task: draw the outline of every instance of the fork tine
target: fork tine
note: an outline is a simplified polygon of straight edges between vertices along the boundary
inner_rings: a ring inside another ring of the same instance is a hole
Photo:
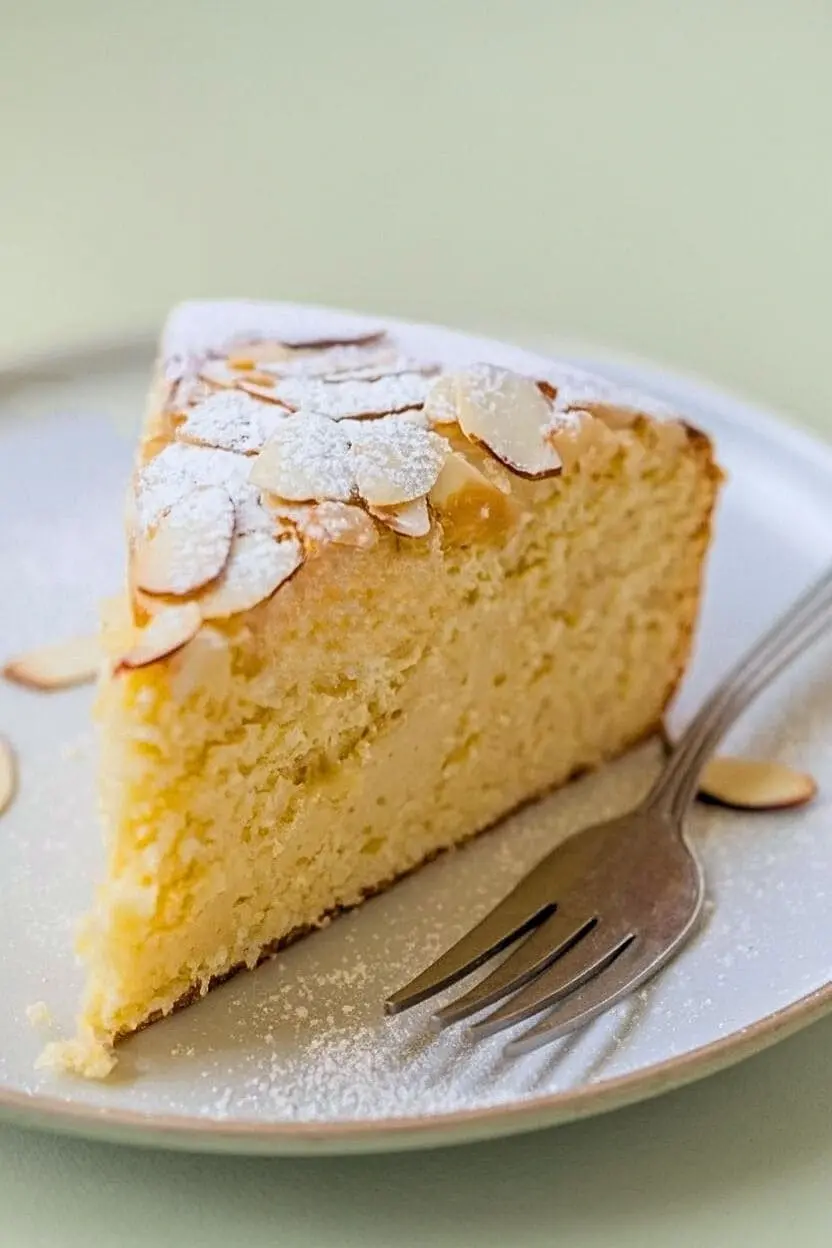
[[[473,1025],[471,1030],[478,1037],[488,1035],[530,1018],[597,975],[612,963],[635,940],[634,933],[619,929],[611,930],[599,921],[587,935],[507,1002],[479,1023]]]
[[[506,1056],[516,1056],[530,1052],[585,1025],[638,988],[656,973],[676,950],[676,946],[667,954],[658,956],[655,947],[645,947],[637,936],[607,968],[574,992],[548,1016],[506,1046]]]
[[[545,901],[537,891],[531,893],[529,887],[530,877],[526,877],[511,893],[455,944],[409,983],[389,996],[385,1003],[385,1013],[396,1014],[421,1002],[456,982],[527,933],[551,915],[555,908],[554,902]]]
[[[469,991],[436,1012],[432,1021],[437,1030],[460,1021],[496,1002],[522,987],[587,934],[597,920],[591,913],[582,921],[559,908],[545,920],[498,966]]]

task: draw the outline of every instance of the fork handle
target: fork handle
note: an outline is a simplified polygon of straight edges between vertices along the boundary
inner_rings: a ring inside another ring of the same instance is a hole
[[[798,600],[755,645],[704,703],[676,744],[664,770],[648,795],[645,805],[681,819],[696,794],[701,771],[707,759],[724,735],[752,700],[782,671],[810,645],[820,638],[829,625],[832,605],[832,568],[829,568]]]

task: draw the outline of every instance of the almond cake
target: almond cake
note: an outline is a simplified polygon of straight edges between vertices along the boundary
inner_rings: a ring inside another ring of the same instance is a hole
[[[231,301],[187,304],[174,311],[165,329],[130,495],[128,591],[105,615],[108,662],[99,697],[102,738],[101,788],[108,850],[107,872],[79,941],[89,977],[76,1039],[54,1049],[49,1060],[92,1076],[108,1073],[116,1040],[206,993],[210,987],[490,825],[513,809],[625,750],[656,729],[689,659],[719,474],[707,438],[646,397],[517,349],[439,330],[290,305]]]

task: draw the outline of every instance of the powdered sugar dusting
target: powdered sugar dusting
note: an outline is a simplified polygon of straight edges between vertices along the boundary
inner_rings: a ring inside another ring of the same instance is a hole
[[[235,504],[237,533],[271,530],[273,521],[261,506],[259,490],[249,481],[250,459],[227,450],[190,445],[183,443],[174,443],[167,446],[140,470],[136,487],[136,515],[140,529],[146,531],[158,520],[161,514],[200,485],[224,486]]]
[[[281,408],[260,402],[246,393],[234,389],[217,392],[190,410],[178,430],[178,437],[201,445],[243,453],[252,453],[261,450],[268,438],[274,433],[285,414]]]
[[[181,375],[211,352],[223,352],[238,344],[268,340],[289,344],[304,344],[320,342],[341,342],[372,337],[383,332],[384,327],[380,320],[324,308],[250,300],[186,301],[171,312],[162,335],[162,351],[170,378]]]
[[[359,492],[369,505],[383,507],[412,502],[427,495],[435,482],[450,449],[446,440],[407,421],[391,419],[370,423],[352,445],[351,457]]]
[[[355,488],[355,476],[349,458],[350,443],[346,435],[335,422],[311,412],[301,412],[283,420],[253,465],[251,479],[256,485],[289,501],[349,500]]]
[[[143,536],[137,543],[134,557],[133,574],[136,585],[149,593],[183,595],[200,588],[221,572],[229,555],[235,523],[235,507],[228,492],[221,486],[199,486],[179,500],[162,517],[152,534]]]
[[[431,379],[420,373],[403,373],[380,377],[376,380],[324,380],[316,378],[288,378],[278,382],[275,392],[278,398],[292,407],[312,410],[333,420],[370,417],[399,412],[422,405],[432,384]]]
[[[286,359],[274,361],[265,361],[258,365],[258,371],[269,373],[282,377],[312,378],[316,377],[342,380],[377,380],[385,376],[393,376],[410,372],[431,371],[429,366],[423,366],[415,359],[399,354],[393,346],[383,343],[368,346],[354,345],[336,346],[313,352],[299,352]]]
[[[303,549],[299,540],[288,531],[280,541],[268,533],[256,532],[235,536],[227,565],[219,581],[200,596],[199,607],[204,620],[227,618],[250,609],[266,599],[297,570],[303,560]]]
[[[484,360],[547,381],[559,391],[556,406],[560,411],[601,401],[662,419],[675,417],[675,410],[646,391],[632,389],[576,367],[506,343],[474,339],[451,330],[368,317],[358,314],[301,305],[234,300],[189,302],[179,306],[170,315],[161,341],[168,377],[185,376],[212,352],[221,354],[237,343],[265,341],[292,342],[328,341],[342,343],[386,330],[385,343],[399,355],[434,360],[449,368],[463,368]],[[371,348],[348,347],[327,348],[362,351]]]

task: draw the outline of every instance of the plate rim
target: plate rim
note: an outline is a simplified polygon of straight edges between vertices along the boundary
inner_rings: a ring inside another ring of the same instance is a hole
[[[717,1040],[643,1068],[578,1088],[503,1104],[424,1115],[322,1122],[246,1122],[83,1105],[64,1098],[23,1092],[0,1085],[0,1122],[111,1142],[188,1151],[272,1155],[324,1155],[409,1150],[499,1138],[561,1124],[629,1105],[679,1088],[736,1064],[832,1013],[832,979],[802,997]],[[722,420],[787,452],[809,476],[832,474],[832,447],[814,433],[790,423],[775,411],[693,374],[668,368],[649,359],[573,340],[564,354],[577,365],[602,371],[611,369],[645,389],[716,409]],[[146,335],[39,355],[0,367],[0,381],[16,386],[40,379],[52,369],[73,375],[84,362],[105,373],[147,356],[152,346]],[[557,339],[547,347],[528,340],[527,351],[543,356],[557,354]],[[470,334],[484,344],[495,340]]]

